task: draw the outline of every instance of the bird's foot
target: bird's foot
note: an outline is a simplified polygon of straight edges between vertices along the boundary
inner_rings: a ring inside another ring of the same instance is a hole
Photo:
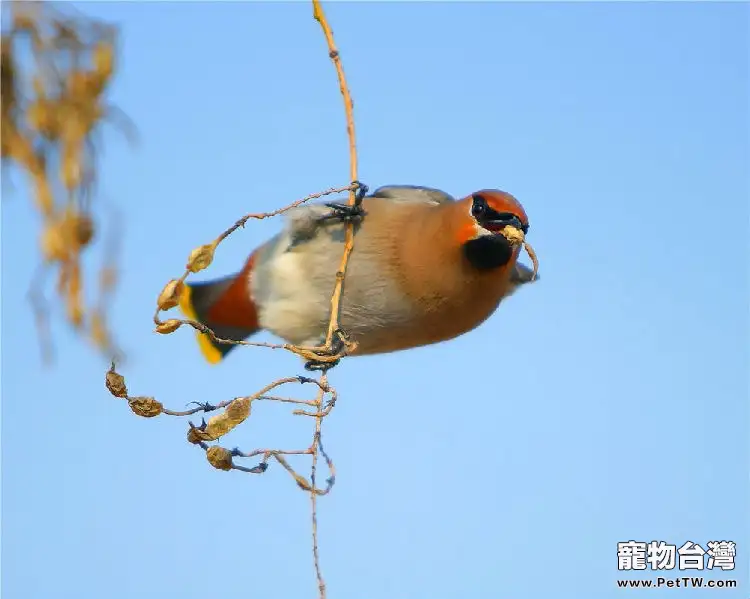
[[[321,371],[325,372],[339,364],[341,358],[349,342],[349,337],[341,328],[334,330],[331,341],[330,346],[324,344],[320,349],[315,351],[321,356],[329,359],[323,360],[310,360],[305,363],[305,369],[309,371]]]
[[[363,200],[369,190],[368,186],[358,181],[353,181],[351,185],[355,190],[355,201],[353,205],[340,202],[328,202],[323,205],[331,208],[332,212],[320,218],[321,221],[327,221],[334,220],[346,223],[359,221],[366,214],[364,210],[361,206]]]
[[[352,206],[344,203],[329,202],[324,205],[331,208],[332,212],[321,217],[319,221],[335,221],[347,223],[352,222],[357,222],[365,215],[365,211],[361,206],[356,204]]]

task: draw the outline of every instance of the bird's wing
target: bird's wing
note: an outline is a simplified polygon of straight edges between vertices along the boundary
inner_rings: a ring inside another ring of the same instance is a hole
[[[456,199],[444,191],[433,188],[419,186],[405,185],[390,185],[378,188],[371,194],[367,197],[388,199],[393,201],[402,202],[416,202],[432,204],[442,204],[454,202]]]
[[[317,243],[343,242],[345,226],[343,222],[335,220],[320,220],[332,213],[332,209],[324,204],[315,203],[296,207],[284,213],[284,227],[280,232],[264,244],[263,255],[268,257],[289,251],[302,244]]]
[[[331,240],[343,241],[344,224],[334,220],[322,222],[320,218],[331,213],[331,209],[324,204],[317,203],[304,205],[287,211],[285,221],[285,230],[269,244],[277,250],[288,251],[300,244],[320,240],[319,234],[324,230],[331,236]],[[455,198],[447,193],[437,189],[419,186],[401,185],[391,185],[378,188],[372,194],[368,194],[367,198],[377,198],[400,203],[412,202],[436,206],[454,202]]]

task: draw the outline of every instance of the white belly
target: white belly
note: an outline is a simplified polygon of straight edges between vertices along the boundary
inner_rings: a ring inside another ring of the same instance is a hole
[[[304,257],[297,252],[289,252],[274,257],[273,262],[269,264],[268,279],[270,293],[259,305],[259,323],[265,329],[293,344],[316,345],[325,334],[329,307],[326,303],[321,301],[320,294],[315,288],[306,270]]]

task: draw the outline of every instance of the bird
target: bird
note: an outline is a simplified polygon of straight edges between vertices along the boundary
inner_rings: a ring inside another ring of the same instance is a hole
[[[450,340],[473,330],[489,318],[503,300],[536,279],[534,271],[519,261],[520,245],[510,243],[501,232],[510,225],[528,234],[529,219],[521,203],[511,194],[497,189],[482,189],[459,199],[440,189],[413,185],[386,185],[367,195],[366,188],[353,207],[342,203],[306,204],[288,211],[281,231],[251,252],[241,269],[233,275],[207,281],[186,284],[178,305],[185,316],[207,326],[220,338],[242,342],[263,329],[293,345],[311,347],[324,345],[330,317],[332,294],[344,248],[346,224],[352,222],[355,228],[353,248],[345,274],[339,319],[340,328],[356,346],[346,355],[357,356],[391,353]],[[200,331],[197,335],[200,350],[208,362],[216,365],[237,346],[219,343]]]

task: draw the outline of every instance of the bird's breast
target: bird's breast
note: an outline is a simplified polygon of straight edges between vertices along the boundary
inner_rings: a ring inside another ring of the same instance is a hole
[[[377,332],[362,340],[357,352],[361,354],[393,351],[431,344],[452,339],[472,330],[481,324],[495,311],[506,292],[507,286],[495,281],[468,279],[461,285],[446,288],[443,281],[434,281],[431,288],[428,283],[422,290],[415,289],[412,284],[408,296],[412,305],[409,318],[397,326],[393,326],[387,331]]]

